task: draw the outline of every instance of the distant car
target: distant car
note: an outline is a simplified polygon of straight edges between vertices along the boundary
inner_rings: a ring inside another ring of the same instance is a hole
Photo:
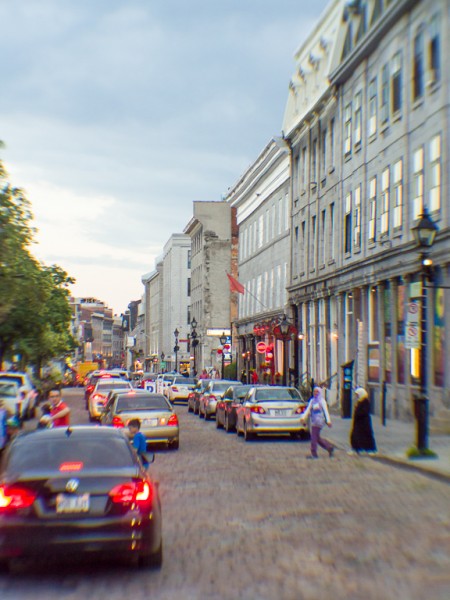
[[[171,384],[167,388],[167,396],[169,401],[173,404],[180,401],[187,402],[190,393],[194,388],[197,380],[194,378],[190,378],[183,376],[176,376]]]
[[[202,395],[210,381],[210,379],[199,379],[194,387],[188,396],[188,412],[192,412],[195,414],[199,414],[199,408],[200,396]]]
[[[22,402],[20,415],[21,419],[25,419],[32,418],[34,415],[38,396],[37,391],[31,380],[30,376],[25,372],[0,372],[0,382],[3,381],[16,382],[21,392],[23,392]]]
[[[236,410],[236,429],[237,435],[243,434],[246,441],[253,439],[257,434],[289,434],[293,437],[308,437],[308,425],[301,421],[302,413],[306,410],[307,404],[296,388],[280,386],[260,386],[251,388],[242,400],[240,405]]]
[[[21,404],[22,398],[19,386],[15,381],[0,380],[0,409],[4,409],[9,417],[16,415],[20,417],[21,411]]]
[[[125,428],[131,419],[139,419],[141,426],[140,430],[145,436],[147,443],[165,443],[169,449],[179,449],[179,427],[178,418],[172,407],[166,398],[160,394],[154,394],[139,390],[133,390],[128,392],[120,391],[111,392],[101,419],[102,425],[108,425],[118,428]]]
[[[167,397],[167,388],[173,381],[176,376],[181,374],[169,373],[159,374],[156,380],[156,393],[162,394]]]
[[[215,415],[217,402],[221,399],[230,385],[234,385],[236,386],[243,385],[239,382],[230,380],[224,380],[212,379],[201,396],[199,402],[199,417],[203,417],[207,420]]]
[[[123,380],[122,376],[118,372],[114,372],[103,370],[96,370],[91,373],[88,377],[87,382],[85,380],[85,407],[88,411],[89,407],[89,398],[93,391],[99,379],[110,379],[114,378],[118,379]]]
[[[89,556],[111,554],[126,560],[135,557],[141,567],[162,567],[161,508],[158,489],[122,431],[111,428],[84,426],[72,426],[69,434],[67,428],[40,429],[18,435],[7,448],[0,477],[0,565],[7,570],[13,558],[63,557],[68,560],[83,553]],[[155,457],[148,455],[149,463]]]
[[[148,373],[144,372],[140,379],[138,383],[135,387],[141,389],[154,393],[156,392],[156,380],[158,376],[156,373]]]
[[[104,411],[108,396],[111,391],[116,390],[128,391],[133,389],[130,382],[121,378],[114,377],[110,378],[106,377],[107,378],[99,378],[92,393],[89,398],[88,403],[89,417],[90,421],[94,421],[99,420]]]
[[[217,402],[216,409],[216,427],[219,428],[223,427],[227,432],[235,431],[236,425],[236,410],[240,405],[242,400],[250,389],[255,386],[248,384],[246,385],[232,384],[225,392],[222,398]]]

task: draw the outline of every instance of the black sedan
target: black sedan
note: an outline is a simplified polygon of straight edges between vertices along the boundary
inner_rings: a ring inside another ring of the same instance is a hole
[[[245,385],[237,384],[235,385],[231,385],[226,391],[223,397],[218,400],[216,407],[216,427],[219,428],[223,427],[227,432],[235,431],[236,423],[236,410],[251,387],[255,387],[255,385]]]
[[[9,567],[11,559],[25,557],[77,556],[81,553],[115,554],[127,559],[135,557],[140,566],[160,568],[162,564],[161,508],[157,487],[144,468],[123,431],[112,428],[88,426],[79,427],[43,429],[17,435],[6,452],[0,477],[0,566],[4,569]]]

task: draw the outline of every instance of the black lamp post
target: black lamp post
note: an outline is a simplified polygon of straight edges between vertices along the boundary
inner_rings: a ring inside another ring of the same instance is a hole
[[[220,343],[222,347],[222,361],[221,376],[223,380],[224,378],[224,347],[227,341],[227,337],[225,333],[226,332],[223,332],[219,339]]]
[[[280,331],[283,341],[283,385],[287,386],[287,371],[288,367],[287,354],[287,341],[289,336],[290,330],[290,324],[285,314],[284,313],[283,318],[279,324]]]
[[[196,331],[197,326],[197,322],[195,318],[193,318],[190,323],[191,329],[190,337],[191,341],[191,345],[193,350],[193,372],[195,376],[196,374],[196,348],[199,342],[197,338],[198,336],[197,332]]]
[[[175,359],[175,372],[179,371],[178,370],[178,354],[179,348],[178,344],[179,338],[179,332],[177,328],[176,328],[173,333],[175,338],[175,345],[173,351],[174,349]]]
[[[419,221],[412,229],[416,243],[420,252],[421,264],[421,334],[420,357],[420,389],[419,396],[414,398],[415,404],[416,430],[416,445],[420,454],[426,455],[428,450],[428,416],[429,412],[428,387],[427,346],[427,289],[426,285],[429,275],[432,262],[428,257],[428,250],[432,247],[438,229],[436,225],[429,215],[425,207]]]

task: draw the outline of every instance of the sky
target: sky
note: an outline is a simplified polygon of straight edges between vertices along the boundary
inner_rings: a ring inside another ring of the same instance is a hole
[[[102,299],[118,315],[143,294],[142,275],[151,272],[171,235],[182,231],[191,218],[193,201],[220,201],[257,157],[272,137],[281,133],[290,77],[295,69],[294,54],[312,31],[329,0],[112,0],[0,0],[0,54],[2,58],[0,105],[0,139],[5,145],[0,156],[8,171],[10,184],[24,189],[32,207],[37,235],[31,253],[46,264],[57,264],[77,281],[70,289],[72,295]]]

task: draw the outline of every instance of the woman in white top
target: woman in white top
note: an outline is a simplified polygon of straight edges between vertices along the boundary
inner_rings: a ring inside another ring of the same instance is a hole
[[[305,411],[302,416],[301,420],[304,421],[310,416],[311,430],[311,455],[306,458],[311,459],[318,459],[317,448],[318,445],[327,450],[330,457],[332,457],[334,450],[334,446],[327,440],[321,438],[321,431],[325,424],[329,427],[331,427],[331,421],[326,401],[323,397],[321,388],[317,387],[314,387],[312,396]]]

